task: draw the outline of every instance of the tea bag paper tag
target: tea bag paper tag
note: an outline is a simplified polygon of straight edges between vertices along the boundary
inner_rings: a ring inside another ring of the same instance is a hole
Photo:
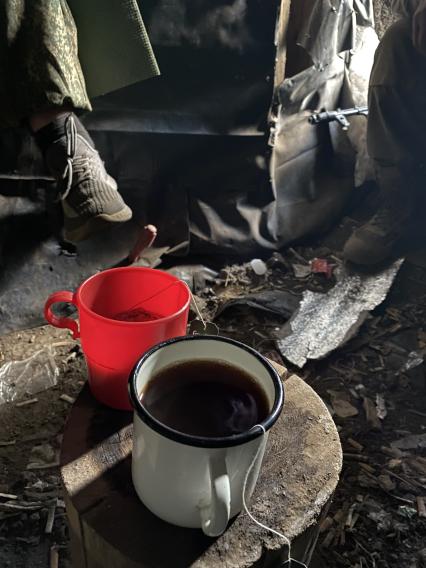
[[[198,319],[194,319],[190,324],[189,329],[189,333],[192,335],[212,335],[216,336],[219,335],[219,328],[212,322],[204,322]]]
[[[291,560],[288,560],[281,565],[281,568],[306,568],[308,567],[304,564],[293,559],[289,559]]]

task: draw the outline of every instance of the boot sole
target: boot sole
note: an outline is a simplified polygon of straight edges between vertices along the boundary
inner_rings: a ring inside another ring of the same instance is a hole
[[[85,240],[91,236],[108,228],[108,227],[129,221],[132,217],[132,210],[126,206],[118,212],[113,214],[101,214],[89,219],[77,227],[69,228],[66,224],[66,220],[65,218],[64,235],[65,240],[76,243]]]

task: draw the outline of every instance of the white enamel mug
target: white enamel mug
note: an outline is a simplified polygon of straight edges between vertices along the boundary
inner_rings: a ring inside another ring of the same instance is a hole
[[[132,470],[133,483],[139,497],[149,510],[165,521],[182,527],[201,528],[206,535],[214,537],[224,533],[230,519],[243,509],[242,495],[244,483],[248,470],[252,467],[247,483],[245,497],[249,498],[254,489],[260,469],[268,431],[276,421],[283,407],[284,397],[283,383],[273,366],[255,350],[239,342],[224,337],[199,335],[176,338],[157,345],[144,355],[137,364],[129,380],[129,392],[134,411]],[[240,434],[216,438],[189,435],[175,430],[158,421],[144,407],[140,399],[143,391],[149,380],[165,367],[179,362],[199,359],[222,360],[247,371],[263,389],[269,402],[269,414],[260,425]],[[257,453],[256,463],[252,464]]]

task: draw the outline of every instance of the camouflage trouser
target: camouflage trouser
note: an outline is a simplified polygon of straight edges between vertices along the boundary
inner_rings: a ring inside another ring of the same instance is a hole
[[[410,187],[419,187],[425,184],[426,147],[426,58],[414,48],[411,37],[411,18],[403,18],[389,28],[383,38],[376,52],[374,64],[370,80],[368,132],[368,151],[374,161],[378,180],[381,189],[405,203],[413,197]]]
[[[85,86],[85,82],[78,57],[77,35],[73,18],[65,0],[3,0],[0,8],[0,125],[15,125],[35,112],[54,106],[69,105],[77,109],[91,109]]]
[[[135,0],[68,0],[20,0],[2,0],[0,4],[0,126],[15,126],[36,112],[55,106],[65,106],[89,111],[91,107],[88,95],[94,96],[158,74],[158,68]],[[79,46],[77,42],[77,27],[79,35]]]

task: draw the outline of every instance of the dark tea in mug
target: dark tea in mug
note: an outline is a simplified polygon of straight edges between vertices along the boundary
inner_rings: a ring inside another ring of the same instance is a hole
[[[239,367],[220,360],[201,359],[184,361],[165,367],[151,378],[141,395],[140,399],[144,407],[152,416],[165,425],[185,434],[204,437],[221,437],[230,436],[250,430],[253,426],[262,422],[269,415],[270,407],[267,396],[263,389],[249,373]]]

